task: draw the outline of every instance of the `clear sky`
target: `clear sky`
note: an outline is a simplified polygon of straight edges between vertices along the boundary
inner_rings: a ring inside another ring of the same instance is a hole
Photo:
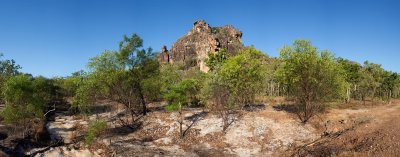
[[[330,50],[338,56],[350,59],[361,63],[366,60],[381,64],[385,69],[400,72],[400,1],[376,0],[277,0],[273,1],[263,0],[256,1],[252,0],[237,1],[233,0],[220,1],[216,0],[158,0],[127,1],[119,0],[0,0],[0,50],[7,59],[14,59],[23,67],[22,71],[36,75],[53,76],[66,76],[78,70],[85,69],[89,58],[96,56],[106,50],[116,50],[119,42],[124,34],[138,33],[143,39],[146,47],[151,47],[158,52],[163,44],[170,48],[172,43],[189,31],[196,20],[203,19],[212,26],[219,26],[231,24],[243,32],[243,41],[245,45],[252,45],[271,56],[279,56],[278,50],[286,44],[290,44],[296,39],[310,39],[317,48]]]

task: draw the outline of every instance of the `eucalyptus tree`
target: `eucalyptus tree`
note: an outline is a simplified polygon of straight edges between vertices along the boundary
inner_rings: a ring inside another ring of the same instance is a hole
[[[360,72],[362,68],[362,67],[359,63],[355,62],[342,58],[337,58],[338,63],[340,63],[345,73],[345,77],[346,81],[350,84],[346,90],[346,99],[347,103],[352,98],[356,98],[358,89],[358,86],[361,80]]]
[[[315,48],[309,40],[296,40],[292,46],[285,46],[280,49],[280,56],[283,62],[277,74],[288,88],[290,93],[296,98],[298,112],[298,116],[303,123],[305,123],[312,117],[320,111],[326,106],[325,102],[337,99],[341,99],[345,96],[345,92],[348,85],[345,79],[344,72],[341,66],[335,60],[333,55],[328,50],[319,51],[316,47]]]
[[[157,85],[152,85],[153,81],[147,81],[150,79],[154,80],[154,78],[159,77],[159,65],[156,59],[156,55],[151,48],[143,49],[143,41],[137,34],[133,34],[129,37],[125,35],[123,39],[120,43],[118,51],[106,51],[100,55],[91,59],[88,65],[90,70],[84,82],[77,91],[75,102],[77,107],[95,103],[93,97],[104,97],[123,104],[131,118],[120,121],[126,126],[131,127],[131,125],[139,114],[146,115],[147,111],[146,102],[146,97],[151,97],[154,92],[158,92],[160,89],[152,89],[158,87]]]
[[[0,91],[3,91],[3,85],[7,80],[8,79],[13,76],[20,74],[19,70],[21,69],[21,66],[16,63],[15,60],[11,59],[1,59],[0,62]],[[2,58],[4,56],[1,52],[0,54],[0,58]],[[1,99],[3,99],[0,95],[0,101],[4,101]]]
[[[208,63],[213,65],[207,79],[206,84],[202,90],[204,96],[202,101],[208,102],[208,106],[218,113],[221,117],[223,121],[223,131],[226,131],[230,123],[230,115],[234,110],[241,109],[246,105],[251,105],[254,103],[256,95],[261,93],[264,88],[263,87],[265,81],[266,67],[264,63],[267,57],[265,54],[251,46],[249,49],[239,51],[238,55],[229,57],[225,57],[224,51],[218,52],[213,57],[209,57]]]

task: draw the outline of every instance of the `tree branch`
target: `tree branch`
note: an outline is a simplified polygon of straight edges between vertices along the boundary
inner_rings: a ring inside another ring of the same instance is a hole
[[[54,112],[56,110],[55,105],[54,103],[53,105],[53,109],[48,111],[44,114],[44,117],[47,117],[45,116],[51,112]]]

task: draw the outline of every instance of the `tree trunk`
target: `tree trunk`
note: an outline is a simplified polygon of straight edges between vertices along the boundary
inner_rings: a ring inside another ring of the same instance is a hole
[[[183,119],[182,106],[180,102],[179,104],[179,113],[180,119],[179,117],[180,131],[180,138],[183,138],[184,137],[183,130]]]
[[[225,118],[223,118],[223,132],[225,132],[227,130],[228,126],[228,120]]]
[[[374,87],[372,97],[372,104],[374,102],[375,98],[376,91],[376,87]]]
[[[280,96],[280,84],[278,82],[277,89],[277,96]]]
[[[362,94],[361,98],[363,102],[363,106],[364,105],[366,104],[365,95],[366,94]]]
[[[143,93],[140,92],[140,97],[142,106],[143,114],[143,115],[147,115],[147,108],[146,103],[144,99]]]
[[[147,109],[146,104],[143,93],[142,89],[139,83],[136,83],[136,89],[138,89],[139,99],[140,97],[140,102],[142,106],[142,109],[143,115],[147,115]]]
[[[224,110],[221,111],[221,115],[223,122],[223,133],[224,131],[224,134],[227,129],[229,125],[229,112],[224,109]]]
[[[273,96],[274,90],[273,82],[271,80],[270,85],[270,96]]]
[[[350,87],[346,89],[348,90],[346,92],[347,96],[346,101],[347,103],[350,102],[350,93],[351,95],[350,91]]]

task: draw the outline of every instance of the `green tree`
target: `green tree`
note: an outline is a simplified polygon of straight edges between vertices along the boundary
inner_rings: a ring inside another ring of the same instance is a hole
[[[212,72],[208,74],[204,87],[201,89],[202,97],[201,97],[203,104],[204,102],[207,106],[209,108],[214,112],[215,112],[219,115],[222,120],[223,124],[222,129],[223,127],[223,132],[225,132],[229,126],[232,115],[234,110],[238,108],[238,105],[233,101],[233,97],[231,95],[231,89],[229,88],[229,84],[226,83],[228,82],[224,82],[222,78],[216,72]]]
[[[57,98],[58,95],[56,86],[54,86],[53,81],[49,79],[43,77],[39,77],[35,78],[29,75],[18,75],[8,79],[4,85],[4,89],[3,94],[6,106],[1,114],[7,124],[18,124],[23,126],[27,129],[35,118],[41,120],[45,117],[44,113],[46,105],[52,100]]]
[[[280,56],[284,61],[279,70],[278,75],[289,88],[289,92],[296,97],[298,110],[298,116],[303,123],[305,123],[313,116],[325,107],[325,102],[331,100],[344,97],[347,85],[342,67],[334,60],[334,56],[328,51],[326,50],[319,52],[317,48],[313,47],[310,41],[304,40],[296,40],[292,46],[284,46],[280,51]]]
[[[228,55],[226,49],[221,49],[221,50],[214,53],[210,53],[209,52],[208,57],[205,62],[206,62],[207,67],[209,67],[211,71],[218,69],[225,61],[229,56]]]
[[[44,107],[42,102],[33,96],[34,95],[33,82],[33,78],[27,75],[20,75],[11,78],[5,83],[4,88],[3,94],[6,102],[6,107],[2,114],[5,120],[5,122],[10,124],[22,122],[24,126],[30,118],[40,117],[43,113],[42,109]]]
[[[120,42],[120,47],[118,55],[118,62],[119,60],[127,71],[128,69],[128,75],[131,77],[130,82],[133,86],[135,94],[138,98],[139,102],[142,106],[142,111],[143,115],[146,115],[147,107],[146,109],[145,93],[144,95],[146,89],[143,86],[143,81],[147,79],[151,79],[153,77],[158,75],[159,71],[159,65],[156,59],[156,54],[152,52],[152,48],[145,49],[141,49],[143,45],[143,40],[136,34],[132,34],[131,37],[124,36],[124,40]],[[146,93],[151,93],[150,91]]]
[[[16,64],[15,60],[10,59],[12,60],[5,59],[7,60],[0,60],[0,75],[3,77],[7,77],[14,76],[20,73],[19,70],[22,68],[17,64]],[[4,56],[2,55],[4,54],[0,53],[0,58]]]
[[[360,81],[359,90],[361,95],[361,99],[365,102],[367,97],[371,97],[373,101],[381,86],[383,82],[384,70],[381,66],[382,65],[372,63],[365,61],[363,66],[361,70],[360,71],[361,80]]]
[[[21,73],[18,71],[22,68],[17,64],[16,64],[15,60],[4,59],[0,60],[0,91],[3,91],[3,85],[10,77],[15,76]],[[0,58],[4,57],[3,56],[2,52],[1,54],[0,52]],[[0,101],[2,101],[3,97],[1,95],[0,97]]]
[[[126,126],[131,127],[131,124],[137,120],[134,118],[140,114],[146,115],[146,100],[154,100],[161,96],[160,91],[160,83],[157,78],[159,77],[159,65],[151,48],[146,49],[142,49],[143,40],[138,35],[134,34],[130,37],[124,36],[124,39],[120,43],[119,51],[106,51],[100,55],[91,59],[88,65],[90,71],[84,81],[87,86],[84,85],[79,87],[77,91],[76,100],[77,104],[83,106],[88,103],[93,103],[94,96],[99,97],[101,96],[120,103],[124,105],[127,111],[127,115],[131,117],[120,121]]]
[[[33,81],[33,85],[35,94],[36,97],[40,97],[45,102],[49,102],[56,99],[60,98],[59,87],[55,85],[55,81],[53,79],[49,79],[42,76],[37,76],[39,77],[35,77]]]
[[[76,113],[81,113],[86,114],[90,113],[91,106],[94,105],[96,97],[102,93],[101,88],[95,75],[89,75],[85,76],[82,76],[78,85],[74,92],[73,101],[71,108]],[[75,84],[76,82],[72,83]]]
[[[183,118],[183,107],[197,102],[197,94],[199,91],[199,82],[196,81],[198,80],[192,79],[185,79],[173,86],[172,86],[169,92],[165,93],[164,97],[169,103],[169,104],[166,108],[171,111],[177,111],[179,114],[179,118],[178,122],[180,127],[180,137],[182,138],[184,137],[183,124],[184,123]]]
[[[248,105],[254,102],[255,95],[260,93],[263,88],[265,78],[266,66],[265,67],[267,57],[265,54],[258,50],[253,47],[243,51],[240,51],[238,55],[227,59],[222,65],[216,74],[221,77],[221,81],[226,82],[227,85],[235,104],[241,107],[244,105]]]
[[[87,75],[85,71],[82,70],[77,72],[72,73],[72,75],[67,77],[62,77],[56,78],[54,79],[55,83],[56,84],[61,88],[60,91],[64,97],[73,97],[75,94],[78,88],[83,82],[83,81]]]
[[[394,76],[397,78],[394,82],[393,90],[392,95],[393,98],[400,98],[400,74],[397,73],[397,76]]]
[[[177,84],[183,80],[184,72],[182,65],[176,64],[165,63],[160,66],[160,77],[159,77],[161,84],[161,89],[160,89],[163,94],[169,92],[173,86]]]
[[[341,58],[337,58],[338,63],[343,67],[345,74],[346,81],[351,84],[350,85],[346,90],[346,94],[347,96],[346,101],[350,101],[351,96],[353,95],[353,98],[355,98],[358,84],[360,83],[361,76],[360,75],[360,71],[362,67],[362,66],[355,62],[350,61],[346,59]]]
[[[367,60],[364,64],[364,66],[365,70],[369,72],[372,76],[374,79],[374,83],[372,85],[373,92],[372,95],[373,100],[376,96],[378,88],[382,85],[384,77],[383,78],[385,71],[379,64],[369,63]]]
[[[264,93],[269,96],[281,96],[282,93],[283,95],[283,89],[280,84],[279,79],[278,81],[275,75],[275,74],[281,63],[281,60],[280,60],[276,58],[269,58],[266,66],[265,77],[264,87],[265,86],[263,93]]]
[[[360,95],[361,99],[364,103],[364,105],[367,97],[372,95],[373,94],[372,91],[375,85],[376,86],[377,86],[375,81],[372,75],[367,70],[363,69],[360,72],[360,77],[361,79],[358,85],[359,85],[358,91]]]
[[[396,85],[399,84],[398,79],[399,81],[399,77],[397,73],[396,73],[385,71],[384,76],[383,74],[383,79],[380,89],[381,87],[382,98],[386,100],[390,103],[391,102],[391,98],[393,98],[393,94],[396,89]]]
[[[265,63],[267,56],[253,47],[239,52],[237,56],[230,57],[225,60],[219,60],[216,65],[209,73],[204,87],[202,90],[203,102],[208,103],[208,106],[219,114],[223,121],[223,131],[226,131],[230,123],[229,121],[234,110],[243,108],[246,105],[251,105],[254,101],[256,94],[262,93],[263,85],[265,81]]]

